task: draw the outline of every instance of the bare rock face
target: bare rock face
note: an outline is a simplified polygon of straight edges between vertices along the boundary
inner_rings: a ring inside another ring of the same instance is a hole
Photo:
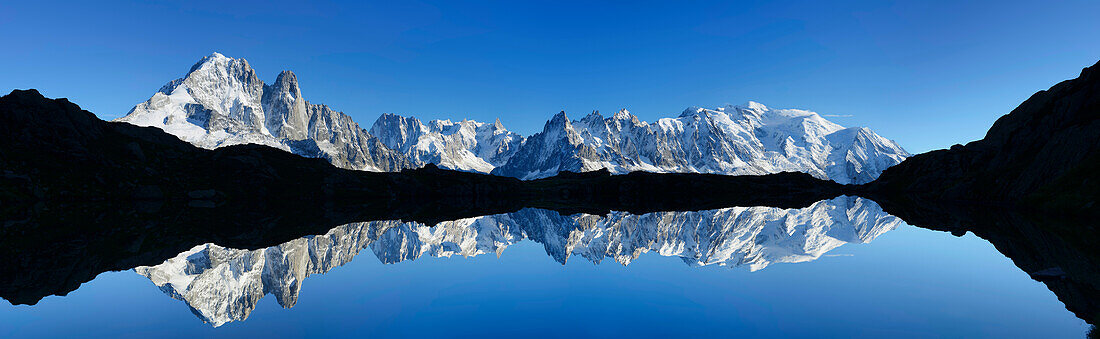
[[[265,87],[261,101],[267,115],[265,125],[272,135],[287,138],[293,140],[300,140],[308,137],[310,120],[311,116],[307,110],[307,103],[301,93],[296,76],[291,71],[283,71],[278,76],[273,84]]]
[[[384,114],[374,124],[369,133],[375,135],[387,147],[401,153],[415,168],[431,163],[443,168],[475,172],[488,173],[497,167],[506,163],[522,144],[525,139],[521,136],[505,129],[498,119],[494,124],[490,124],[469,120],[454,122],[447,120],[433,120],[426,124],[414,117],[404,117],[392,114]]]
[[[433,164],[442,168],[530,179],[549,177],[561,171],[584,172],[606,168],[613,173],[640,171],[671,173],[712,173],[734,175],[755,175],[795,171],[842,183],[866,183],[876,178],[882,170],[910,156],[899,145],[864,128],[843,128],[810,111],[768,108],[758,103],[712,109],[689,108],[676,118],[667,118],[646,124],[624,109],[607,118],[595,112],[580,120],[570,120],[563,111],[547,122],[542,132],[528,138],[506,130],[499,120],[492,124],[466,120],[456,122],[441,120],[427,121],[385,113],[366,131],[348,116],[324,105],[312,104],[303,98],[296,76],[288,71],[281,72],[271,85],[263,83],[246,61],[215,53],[199,61],[184,77],[170,82],[148,100],[134,107],[121,121],[160,128],[200,147],[209,149],[236,144],[263,144],[304,156],[323,158],[341,168],[387,172]]]
[[[802,172],[841,183],[866,183],[876,178],[882,170],[900,162],[910,155],[893,141],[884,138],[865,128],[845,128],[826,120],[814,112],[789,109],[771,109],[757,103],[751,102],[743,106],[731,106],[714,109],[689,108],[676,118],[663,118],[654,123],[644,123],[624,109],[606,119],[596,111],[580,120],[570,120],[563,111],[552,118],[540,133],[531,136],[514,156],[512,161],[497,169],[494,174],[530,179],[552,176],[559,171],[583,172],[606,168],[615,173],[638,171],[680,173],[710,173],[736,175],[758,175],[788,171]]]
[[[137,105],[125,116],[117,120],[141,126],[157,127],[197,146],[209,149],[238,144],[262,144],[309,157],[325,158],[337,166],[352,169],[376,171],[393,171],[409,167],[404,158],[384,147],[347,115],[325,106],[310,103],[303,98],[295,75],[288,71],[281,72],[273,84],[267,85],[259,79],[246,60],[230,58],[215,53],[200,60],[183,78],[171,81],[146,102]]]

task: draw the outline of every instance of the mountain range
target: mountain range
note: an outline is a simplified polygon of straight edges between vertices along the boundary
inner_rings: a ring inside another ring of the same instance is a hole
[[[227,248],[213,244],[199,245],[157,265],[136,267],[135,272],[148,278],[167,295],[185,302],[200,319],[215,326],[246,319],[264,296],[271,293],[284,308],[295,306],[304,278],[314,274],[322,274],[352,261],[359,252],[369,248],[382,263],[396,263],[429,255],[435,257],[499,255],[509,246],[527,239],[541,244],[550,257],[564,265],[571,256],[579,256],[598,264],[606,258],[627,266],[645,252],[679,258],[689,265],[747,266],[754,272],[774,263],[794,263],[811,261],[840,246],[849,243],[867,243],[902,224],[901,220],[886,213],[873,201],[857,197],[843,196],[798,209],[766,207],[738,207],[698,211],[661,212],[638,215],[624,212],[612,212],[605,215],[580,214],[562,215],[554,211],[530,208],[511,213],[460,219],[431,225],[393,220],[353,223],[337,227],[322,235],[305,237],[275,246],[253,250]]]
[[[256,114],[255,107],[265,111],[263,89],[284,86],[255,83],[261,92],[258,107],[237,102],[227,109],[238,117],[231,120],[197,101],[176,106],[163,91],[144,108],[173,106],[181,110],[165,113],[162,121],[206,121],[202,126],[222,126],[214,134],[204,127],[189,136],[190,144],[158,128],[103,121],[65,99],[47,99],[35,90],[16,90],[0,98],[0,212],[0,257],[15,259],[0,263],[0,295],[14,304],[34,304],[47,295],[64,295],[103,272],[158,264],[200,244],[213,243],[230,248],[257,250],[314,234],[323,234],[334,226],[365,220],[451,220],[469,216],[511,212],[523,207],[550,208],[567,215],[598,208],[626,211],[712,210],[735,206],[765,205],[792,208],[845,193],[873,198],[890,214],[960,235],[974,231],[1051,289],[1082,319],[1095,324],[1098,318],[1095,234],[1090,222],[1097,214],[1097,170],[1100,166],[1100,67],[1100,63],[1082,71],[1081,76],[1039,92],[996,122],[983,140],[914,156],[884,171],[878,180],[862,186],[838,185],[801,172],[754,176],[635,173],[611,176],[609,169],[583,174],[563,172],[550,179],[521,181],[514,178],[444,170],[431,166],[391,173],[346,170],[329,166],[333,159],[306,158],[261,145],[230,145],[250,137],[289,151],[313,149],[319,158],[351,136],[311,139],[307,135],[322,135],[331,118],[354,124],[346,115],[316,113],[325,109],[302,102],[307,137],[284,124],[268,126],[269,114]],[[384,142],[420,140],[420,136],[386,140],[354,125],[353,131],[372,153],[370,159],[393,158],[390,171],[410,165],[409,157]],[[479,157],[502,172],[535,140],[562,140],[538,134],[507,143],[506,160]],[[589,123],[575,123],[562,114],[551,123],[569,124],[573,132],[563,138],[568,141],[593,135]],[[441,123],[436,130],[472,130],[475,137],[486,124]],[[418,256],[425,247],[381,253],[395,260]],[[1050,224],[1051,216],[1067,217],[1079,214],[1092,217]],[[465,250],[443,240],[437,248],[456,253]],[[576,248],[552,253],[555,259],[578,253]],[[980,217],[950,217],[955,208]],[[539,242],[556,237],[535,237],[528,228],[524,236]],[[173,96],[187,80],[169,83]],[[1022,218],[999,217],[1019,212],[1038,213]],[[413,235],[394,232],[382,233],[412,241]],[[71,205],[91,201],[112,203],[101,206]],[[213,150],[196,147],[197,142],[211,142]],[[429,131],[431,123],[410,130]],[[178,92],[194,100],[189,89]]]
[[[894,142],[864,128],[844,128],[811,111],[769,108],[758,103],[709,109],[692,106],[675,118],[663,118],[653,123],[644,122],[624,109],[607,118],[595,111],[579,120],[571,120],[564,111],[553,116],[539,133],[525,137],[507,130],[499,120],[492,123],[440,120],[425,122],[415,118],[384,113],[368,130],[361,127],[352,118],[325,105],[311,103],[303,98],[296,76],[290,71],[282,71],[271,85],[264,83],[246,61],[214,53],[194,64],[184,77],[169,82],[146,101],[139,104],[118,121],[161,129],[199,147],[211,149],[236,144],[263,144],[308,157],[323,158],[339,168],[385,172],[420,167],[430,163],[444,168],[529,179],[546,178],[562,171],[586,172],[605,168],[616,174],[638,171],[673,173],[710,173],[736,175],[753,175],[795,171],[844,184],[862,184],[874,180],[885,169],[903,161],[910,154]]]

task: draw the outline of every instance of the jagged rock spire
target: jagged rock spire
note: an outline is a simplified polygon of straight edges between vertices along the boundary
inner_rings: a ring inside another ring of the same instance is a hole
[[[310,103],[303,98],[296,75],[288,70],[279,74],[271,85],[264,85],[246,61],[215,53],[203,58],[182,78],[170,82],[120,120],[139,125],[157,127],[201,147],[211,148],[244,143],[264,144],[305,156],[325,158],[340,168],[386,171],[417,167],[429,162],[448,168],[527,178],[550,176],[562,170],[579,172],[607,168],[615,174],[638,170],[666,172],[697,172],[739,175],[797,171],[844,183],[863,183],[874,179],[881,171],[909,156],[899,145],[870,131],[848,130],[809,111],[772,109],[758,103],[709,109],[694,107],[684,110],[679,118],[667,118],[647,125],[624,108],[606,120],[595,110],[575,126],[563,110],[547,121],[536,143],[504,129],[498,118],[493,124],[440,120],[424,125],[418,119],[385,114],[367,132],[348,116],[323,105]]]
[[[261,81],[247,61],[213,53],[192,66],[184,77],[171,81],[150,99],[136,106],[125,116],[117,120],[143,126],[157,127],[199,147],[213,148],[246,143],[261,144],[297,153],[304,156],[325,158],[338,167],[372,170],[395,170],[406,167],[403,160],[373,142],[371,137],[348,116],[323,105],[310,104],[301,95],[296,76],[288,71],[280,74],[270,86]]]

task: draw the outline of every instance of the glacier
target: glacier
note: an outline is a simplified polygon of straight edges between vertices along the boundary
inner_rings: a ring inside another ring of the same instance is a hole
[[[313,104],[303,98],[295,75],[288,71],[281,72],[273,84],[268,85],[261,81],[245,59],[229,58],[215,52],[196,63],[184,77],[169,82],[148,100],[137,105],[124,116],[116,120],[140,126],[156,127],[199,147],[210,149],[237,144],[262,144],[309,157],[324,158],[339,167],[359,170],[390,171],[408,167],[404,158],[383,145],[345,114],[333,110],[325,105]]]
[[[427,121],[388,113],[381,115],[367,131],[346,114],[304,99],[294,72],[282,71],[271,85],[262,82],[247,61],[214,53],[201,59],[181,78],[169,82],[146,101],[138,104],[117,121],[159,128],[197,146],[210,149],[237,144],[263,144],[307,157],[323,158],[340,168],[374,171],[394,171],[434,164],[442,168],[531,179],[553,176],[561,171],[583,172],[606,168],[616,175],[633,171],[751,175],[796,171],[844,184],[863,184],[875,179],[884,169],[899,163],[910,155],[900,145],[865,128],[840,126],[813,112],[794,109],[773,109],[752,101],[744,105],[713,108],[690,107],[674,118],[662,118],[653,123],[643,122],[624,108],[608,118],[594,112],[579,120],[570,120],[564,111],[553,116],[539,133],[526,137],[507,130],[498,118],[494,123],[441,120]]]
[[[504,128],[499,119],[492,124],[488,124],[470,120],[455,122],[447,120],[433,120],[426,125],[414,117],[404,117],[393,114],[383,114],[372,126],[370,133],[378,137],[384,145],[404,155],[412,163],[420,165],[431,163],[443,168],[486,173],[507,162],[524,141],[523,137]]]
[[[909,154],[897,144],[865,128],[845,128],[829,121],[814,112],[791,109],[771,109],[759,103],[751,102],[742,106],[730,106],[713,109],[689,108],[676,118],[663,118],[654,123],[643,122],[625,109],[606,119],[596,111],[579,120],[570,120],[564,111],[559,113],[546,123],[542,132],[531,136],[510,162],[494,170],[494,174],[530,179],[552,176],[560,171],[584,172],[605,168],[617,174],[639,171],[677,173],[708,173],[734,175],[758,175],[782,172],[805,172],[818,178],[831,180],[844,184],[860,184],[870,182],[886,168],[904,160]]]

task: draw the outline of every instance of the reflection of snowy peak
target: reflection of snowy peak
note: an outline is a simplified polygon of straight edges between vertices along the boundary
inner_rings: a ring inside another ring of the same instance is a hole
[[[544,127],[543,131],[530,137],[510,162],[496,170],[496,174],[526,178],[536,178],[550,176],[562,170],[578,172],[607,168],[616,173],[635,171],[668,172],[695,172],[740,175],[756,175],[788,171],[805,172],[823,179],[829,179],[842,183],[863,183],[871,181],[887,167],[901,162],[908,154],[897,144],[864,128],[844,128],[808,111],[788,109],[771,109],[757,103],[751,102],[744,106],[731,106],[715,109],[689,108],[676,118],[665,118],[651,124],[644,123],[624,109],[607,119],[595,112],[579,120],[571,120],[562,112],[552,118]]]
[[[533,233],[525,227],[527,237],[544,245],[548,254],[564,264],[570,255],[579,255],[595,263],[609,257],[625,266],[644,253],[652,251],[664,256],[676,256],[693,265],[749,266],[753,272],[774,263],[790,263],[810,261],[845,243],[865,243],[896,227],[902,221],[887,214],[874,202],[861,198],[842,197],[827,201],[822,201],[804,209],[785,209],[765,207],[740,207],[692,212],[665,212],[636,215],[623,212],[614,212],[606,216],[583,215],[563,216],[540,210],[523,210],[509,215],[513,223],[520,225],[545,224]]]
[[[368,247],[384,264],[414,260],[425,254],[436,257],[473,256],[489,253],[499,255],[509,246],[526,239],[542,244],[548,255],[564,264],[570,256],[577,255],[597,264],[608,258],[626,266],[645,252],[678,257],[691,265],[709,265],[748,266],[753,272],[774,263],[809,262],[846,243],[866,243],[897,227],[902,221],[885,213],[872,201],[854,197],[840,197],[800,209],[785,209],[765,207],[739,207],[693,212],[663,212],[640,215],[618,212],[603,216],[581,214],[566,216],[548,210],[526,209],[513,213],[447,221],[433,226],[395,221],[354,223],[338,227],[323,235],[302,238],[280,245],[254,251],[230,249],[210,244],[199,246],[159,265],[135,268],[136,272],[148,278],[169,296],[185,301],[200,318],[216,326],[246,318],[265,294],[273,294],[283,307],[292,307],[296,302],[303,279],[311,274],[323,273],[348,262],[361,250]]]
[[[607,168],[616,174],[632,171],[713,173],[737,175],[797,171],[843,183],[866,183],[909,155],[899,145],[865,128],[843,128],[810,111],[769,108],[757,103],[711,109],[689,108],[676,118],[663,118],[654,123],[643,122],[624,109],[607,118],[595,112],[579,120],[570,120],[562,111],[546,123],[542,132],[526,138],[505,129],[498,119],[493,125],[474,121],[437,120],[425,123],[415,118],[384,114],[366,131],[347,115],[303,99],[295,74],[284,70],[271,85],[265,84],[244,59],[234,59],[215,53],[197,62],[183,78],[169,82],[148,100],[136,106],[118,121],[158,128],[205,149],[247,143],[268,145],[309,157],[321,157],[342,168],[381,171],[393,171],[433,163],[444,168],[497,174],[528,179],[551,176],[563,170],[578,172]]]
[[[174,298],[184,300],[196,315],[215,326],[219,326],[227,322],[246,319],[262,297],[266,294],[273,294],[281,306],[289,308],[296,304],[302,280],[309,275],[327,272],[333,268],[350,262],[359,251],[375,240],[375,227],[391,227],[400,222],[377,222],[348,224],[331,230],[325,235],[305,237],[280,245],[254,251],[231,249],[211,244],[200,245],[157,266],[144,266],[135,268],[136,272],[148,278],[163,291]]]

